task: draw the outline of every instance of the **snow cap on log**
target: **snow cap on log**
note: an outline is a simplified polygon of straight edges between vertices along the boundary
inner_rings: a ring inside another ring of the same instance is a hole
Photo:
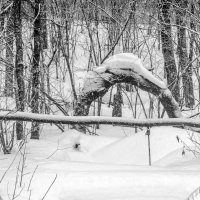
[[[131,53],[121,53],[110,57],[100,66],[96,68],[95,69],[94,71],[98,73],[105,73],[106,71],[115,70],[129,71],[135,73],[139,75],[158,86],[159,87],[164,89],[167,88],[166,84],[162,81],[158,79],[149,71],[144,66],[141,59],[137,56]]]

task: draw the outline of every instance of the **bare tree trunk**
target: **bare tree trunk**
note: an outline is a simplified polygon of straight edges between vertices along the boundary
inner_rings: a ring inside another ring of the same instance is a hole
[[[13,56],[14,56],[13,53],[14,33],[14,29],[13,31],[14,23],[13,8],[11,8],[7,18],[6,39],[5,37],[6,47],[6,57],[7,65],[6,63],[5,81],[5,88],[4,93],[5,91],[5,96],[13,97],[13,89],[14,73]]]
[[[188,70],[189,74],[188,75],[190,79],[191,79],[189,83],[190,85],[189,90],[189,94],[192,94],[188,97],[190,101],[188,102],[191,102],[191,106],[189,105],[190,107],[194,106],[195,102],[194,93],[193,82],[191,82],[192,80],[192,76],[193,66],[192,62],[193,58],[194,44],[195,38],[195,34],[192,32],[191,31],[190,41],[189,58],[189,63]],[[197,29],[196,28],[193,20],[191,17],[190,22],[190,28],[193,30]],[[195,4],[191,3],[191,12],[194,16],[194,5]]]
[[[48,67],[47,70],[46,78],[47,92],[48,95],[51,95],[50,78],[50,69],[49,68],[51,67]],[[50,100],[49,99],[47,100],[46,113],[49,114],[50,114]]]
[[[39,90],[40,82],[39,84],[40,71],[39,67],[41,48],[41,15],[40,6],[41,0],[35,0],[35,13],[34,30],[33,35],[34,39],[34,43],[33,60],[31,72],[32,72],[32,87],[31,104],[31,108],[33,113],[39,113]],[[34,122],[32,123],[31,132],[31,139],[39,139],[39,124],[38,122]]]
[[[47,11],[46,4],[46,0],[41,0],[41,8],[42,6],[41,11],[41,28],[42,48],[43,50],[48,48],[48,39],[47,24]]]
[[[123,100],[122,95],[121,86],[118,82],[117,87],[117,91],[115,95],[114,94],[113,107],[112,116],[115,117],[122,117],[122,106]]]
[[[40,67],[40,89],[41,91],[45,91],[45,77],[46,79],[45,73],[46,67],[44,63],[45,62],[44,53],[45,53],[44,50],[47,49],[48,49],[48,43],[47,22],[47,15],[46,0],[41,0],[41,34],[41,52],[42,60],[41,58],[42,65]],[[46,98],[44,94],[42,93],[40,96],[40,111],[38,112],[43,113],[45,112],[46,102]]]
[[[3,14],[0,15],[0,32],[2,32],[4,30],[4,20],[5,20],[5,15]],[[3,9],[3,3],[0,3],[0,12],[2,12]],[[0,39],[2,39],[1,37]],[[1,36],[2,37],[2,36]]]
[[[186,10],[188,7],[188,0],[183,0],[181,1],[176,1],[176,11],[178,39],[178,46],[179,66],[179,70],[181,70],[181,74],[183,87],[183,95],[185,102],[184,106],[185,105],[187,107],[192,108],[194,104],[194,94],[193,87],[192,74],[192,70],[191,65],[187,65],[189,64],[189,60],[187,51],[186,32],[185,25],[186,27],[186,20],[185,16],[186,14]]]
[[[164,68],[166,73],[168,86],[172,93],[175,99],[179,102],[180,98],[180,93],[179,89],[176,65],[174,55],[173,45],[172,41],[171,28],[171,22],[170,17],[171,19],[170,12],[170,6],[172,2],[172,0],[160,0],[160,1],[159,5],[161,10],[160,13],[159,19],[161,24],[161,34],[162,50],[164,58]]]
[[[15,15],[14,22],[14,28],[16,44],[16,50],[15,67],[15,71],[17,86],[16,96],[16,100],[17,110],[20,111],[24,112],[25,102],[25,93],[24,78],[24,74],[23,55],[23,50],[22,43],[23,45],[22,38],[22,28],[21,9],[21,5],[22,1],[21,0],[18,0],[14,1],[13,7]],[[23,138],[23,124],[22,122],[17,122],[16,125],[17,140],[18,138],[19,140]]]
[[[194,51],[195,34],[192,32],[191,31],[190,42],[189,57],[189,62],[192,62]],[[194,30],[195,32],[196,28],[196,27],[193,19],[191,17],[190,22],[190,26],[191,30]],[[191,3],[191,14],[195,15],[194,14],[194,10],[195,6],[194,3]],[[192,65],[191,63],[191,67],[192,69]]]

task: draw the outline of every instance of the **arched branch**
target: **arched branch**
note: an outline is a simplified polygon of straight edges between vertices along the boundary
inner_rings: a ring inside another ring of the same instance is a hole
[[[93,71],[89,71],[85,79],[83,89],[78,99],[74,114],[76,116],[84,116],[88,115],[90,105],[97,98],[102,96],[108,91],[110,87],[117,83],[126,83],[134,85],[145,91],[149,92],[155,95],[161,102],[167,113],[170,118],[178,118],[182,116],[178,104],[173,97],[170,91],[167,87],[164,82],[161,81],[151,74],[147,69],[143,67],[141,60],[136,56],[130,53],[121,53],[123,54],[118,54],[111,57],[102,65],[98,67]]]

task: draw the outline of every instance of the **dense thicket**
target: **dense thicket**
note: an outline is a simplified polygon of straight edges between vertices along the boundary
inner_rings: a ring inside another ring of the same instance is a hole
[[[199,21],[200,1],[194,0],[190,1],[184,0],[161,0],[157,1],[121,0],[37,0],[31,1],[15,0],[0,0],[0,82],[0,110],[23,111],[52,114],[59,112],[69,115],[74,112],[83,83],[83,77],[86,73],[102,63],[112,55],[123,52],[127,52],[135,54],[142,59],[144,66],[150,70],[158,79],[164,80],[178,103],[181,110],[188,111],[195,110],[197,117],[199,108],[200,92],[199,61]],[[166,111],[160,103],[160,99],[147,92],[144,100],[142,91],[136,86],[122,83],[111,87],[107,94],[107,99],[98,98],[92,107],[94,115],[101,115],[102,102],[114,107],[113,116],[123,116],[122,107],[127,103],[135,119],[141,116],[148,118],[163,118]],[[39,124],[34,122],[31,129],[31,137],[39,140]],[[24,124],[17,123],[16,131],[18,139],[22,138],[25,132]],[[2,125],[2,129],[6,128]]]

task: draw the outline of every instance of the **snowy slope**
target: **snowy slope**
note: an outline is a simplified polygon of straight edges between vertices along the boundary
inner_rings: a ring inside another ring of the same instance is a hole
[[[93,154],[93,157],[96,162],[110,163],[123,164],[144,165],[148,165],[148,138],[146,134],[145,136],[146,131],[143,131],[115,142],[98,151]],[[183,144],[177,142],[176,136],[178,136],[190,146],[192,144],[188,138],[189,131],[184,130],[176,128],[166,127],[157,127],[151,129],[150,141],[151,151],[151,157],[152,163],[158,161],[165,156],[174,151],[183,147]],[[180,152],[180,158],[182,155]]]
[[[12,199],[14,192],[17,200],[40,200],[43,198],[47,200],[63,200],[70,199],[83,200],[87,199],[108,200],[112,199],[123,200],[130,200],[134,199],[145,200],[180,200],[184,199],[193,191],[200,186],[200,160],[187,152],[185,156],[182,156],[180,149],[183,146],[176,141],[176,134],[186,140],[188,135],[186,131],[175,128],[151,128],[151,141],[153,166],[148,167],[147,147],[147,137],[144,131],[130,136],[131,129],[124,127],[103,128],[98,131],[99,136],[92,136],[82,135],[73,130],[69,130],[64,133],[56,133],[54,126],[48,126],[43,128],[41,140],[37,141],[31,140],[27,143],[25,151],[26,155],[24,173],[22,180],[22,186],[18,187],[21,179],[21,172],[17,170],[21,166],[19,163],[22,154],[18,153],[16,144],[12,155],[4,155],[0,154],[0,180],[5,173],[7,173],[0,184],[0,193],[4,200]],[[73,146],[78,143],[80,144],[80,149],[74,149]],[[16,180],[18,180],[17,186],[15,191],[15,186]],[[121,137],[112,137],[116,134]],[[24,148],[21,152],[23,154]],[[18,179],[16,178],[18,173]]]

